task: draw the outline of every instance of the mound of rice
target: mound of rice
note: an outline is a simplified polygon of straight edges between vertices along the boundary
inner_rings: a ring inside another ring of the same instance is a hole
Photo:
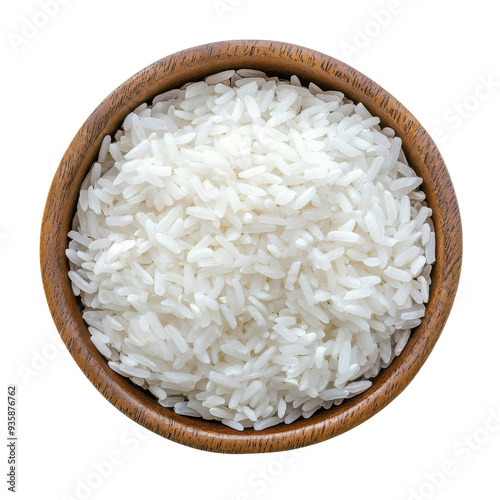
[[[82,186],[67,254],[74,293],[80,296],[92,341],[114,370],[151,392],[164,407],[173,407],[178,414],[218,420],[237,431],[249,427],[261,430],[281,422],[290,423],[367,390],[373,377],[404,349],[412,329],[420,324],[429,295],[430,273],[435,251],[435,235],[419,177],[410,169],[401,148],[401,140],[388,128],[380,129],[379,119],[335,91],[322,91],[316,86],[302,87],[297,76],[285,82],[254,69],[223,72],[156,97],[151,105],[143,104],[128,116],[114,139],[105,137],[97,160]]]

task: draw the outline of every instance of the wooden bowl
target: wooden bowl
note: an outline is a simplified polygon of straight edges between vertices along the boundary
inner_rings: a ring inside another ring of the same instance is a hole
[[[155,62],[135,75],[110,94],[87,119],[68,148],[53,179],[45,209],[41,234],[41,267],[46,297],[56,325],[65,344],[79,366],[98,390],[124,414],[155,433],[177,442],[203,450],[230,453],[249,453],[287,450],[316,443],[340,434],[362,423],[390,403],[410,383],[429,355],[441,333],[451,308],[457,290],[462,256],[462,232],[458,204],[449,174],[435,143],[411,113],[386,91],[367,77],[340,61],[316,51],[285,43],[246,40],[214,43],[185,50]],[[307,420],[302,418],[289,425],[282,424],[262,431],[246,430],[242,432],[235,431],[217,422],[177,415],[173,410],[161,407],[153,396],[109,368],[106,360],[95,348],[82,318],[79,300],[73,294],[68,276],[69,265],[64,253],[68,243],[67,235],[75,212],[80,186],[95,159],[104,135],[115,133],[128,113],[144,102],[150,102],[154,96],[190,81],[198,81],[213,73],[237,68],[252,68],[262,70],[272,76],[289,77],[295,74],[305,83],[314,82],[325,90],[340,90],[348,97],[365,105],[371,113],[380,117],[383,125],[391,127],[402,140],[404,150],[411,165],[424,182],[423,187],[433,214],[437,240],[436,261],[433,270],[430,296],[425,316],[420,326],[414,330],[404,351],[374,379],[373,384],[367,391],[329,410],[320,410]]]

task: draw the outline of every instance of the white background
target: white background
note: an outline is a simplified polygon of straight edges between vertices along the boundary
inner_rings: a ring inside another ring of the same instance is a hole
[[[0,14],[2,69],[0,118],[2,163],[0,181],[0,241],[2,336],[8,343],[1,353],[3,404],[0,426],[6,427],[6,384],[18,385],[18,499],[66,499],[163,498],[187,494],[187,498],[243,500],[306,497],[311,498],[438,499],[499,498],[500,429],[498,289],[498,231],[500,164],[494,150],[499,144],[500,78],[498,13],[492,0],[468,2],[449,0],[318,0],[311,2],[260,0],[194,0],[171,2],[164,0],[64,0],[53,0],[58,8],[43,26],[27,33],[26,19],[44,22],[39,0],[3,1]],[[58,339],[44,298],[38,264],[39,231],[45,199],[58,162],[79,127],[103,98],[131,75],[163,56],[206,42],[241,38],[282,40],[313,48],[348,62],[383,86],[404,104],[438,140],[459,198],[464,227],[464,264],[458,297],[441,339],[420,373],[403,394],[374,418],[342,436],[293,453],[238,456],[212,454],[187,448],[146,431],[120,413],[93,388]],[[0,453],[2,493],[6,492],[7,447]],[[114,458],[113,470],[95,468]]]

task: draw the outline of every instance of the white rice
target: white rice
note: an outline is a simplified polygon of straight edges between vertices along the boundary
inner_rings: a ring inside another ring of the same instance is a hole
[[[227,70],[157,96],[151,105],[143,104],[128,116],[116,136],[104,138],[97,160],[82,186],[67,253],[73,290],[81,299],[93,344],[108,359],[111,368],[151,392],[163,406],[187,416],[218,420],[235,431],[250,427],[259,430],[310,416],[320,408],[328,408],[371,387],[371,379],[403,351],[413,328],[420,324],[429,296],[430,275],[436,252],[436,240],[420,179],[408,165],[399,140],[391,129],[382,129],[362,104],[355,105],[338,92],[324,92],[314,84],[305,89],[297,77],[285,82],[253,69]]]

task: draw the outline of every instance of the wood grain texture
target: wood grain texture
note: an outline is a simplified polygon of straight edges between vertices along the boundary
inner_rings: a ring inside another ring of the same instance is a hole
[[[457,291],[462,257],[462,230],[458,204],[450,177],[439,151],[428,134],[408,110],[377,84],[348,65],[316,51],[281,42],[244,40],[221,42],[188,49],[160,60],[136,74],[107,97],[88,118],[68,148],[55,175],[47,200],[41,233],[41,269],[46,296],[55,323],[65,344],[77,363],[95,387],[117,408],[130,418],[159,435],[198,449],[228,453],[249,453],[287,450],[316,443],[340,434],[362,423],[386,406],[408,385],[428,357],[443,329]],[[104,136],[115,132],[129,112],[160,93],[190,81],[198,81],[215,72],[239,68],[256,68],[275,76],[289,77],[295,73],[303,83],[313,82],[326,90],[340,90],[348,97],[365,105],[371,113],[381,117],[382,125],[391,127],[403,141],[403,147],[411,165],[424,180],[423,186],[429,205],[433,210],[437,241],[436,260],[433,271],[430,298],[422,324],[413,332],[403,353],[375,379],[372,387],[362,394],[332,409],[319,411],[307,420],[300,419],[289,425],[282,424],[260,432],[252,430],[237,432],[216,422],[180,416],[172,410],[161,407],[153,397],[110,369],[105,359],[95,348],[82,318],[79,301],[73,295],[67,273],[69,268],[65,253],[80,186],[96,156]]]

